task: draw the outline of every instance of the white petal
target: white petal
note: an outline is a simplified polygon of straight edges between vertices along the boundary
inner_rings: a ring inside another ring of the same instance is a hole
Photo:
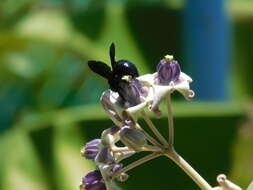
[[[174,89],[180,92],[187,100],[191,100],[194,96],[195,94],[193,93],[195,92],[190,89],[190,85],[189,85],[192,81],[191,77],[182,72],[181,71],[178,81],[177,80],[174,84]]]
[[[152,73],[154,74],[147,74],[140,76],[137,78],[140,82],[146,86],[149,86],[154,84],[155,80],[154,81],[156,74],[157,73]]]
[[[127,108],[126,111],[132,115],[132,116],[137,113],[144,109],[144,108],[149,106],[152,102],[154,97],[154,91],[153,87],[148,87],[147,90],[147,96],[145,97],[142,96],[141,99],[142,99],[142,103],[138,104],[138,105]]]
[[[154,87],[154,95],[153,102],[150,108],[153,111],[157,110],[160,103],[163,97],[164,97],[168,94],[173,92],[173,86],[167,85],[168,86],[156,85]]]
[[[188,82],[189,83],[193,82],[192,78],[188,75],[183,72],[181,72],[179,77],[180,79]]]
[[[102,105],[104,109],[108,114],[109,116],[112,120],[117,126],[121,126],[123,125],[121,111],[122,110],[119,101],[120,103],[120,98],[118,94],[119,93],[114,92],[109,89],[104,92],[103,93],[100,99]]]

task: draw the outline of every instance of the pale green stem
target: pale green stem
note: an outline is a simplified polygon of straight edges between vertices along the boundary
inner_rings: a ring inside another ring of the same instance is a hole
[[[114,153],[121,152],[130,151],[129,147],[125,146],[126,147],[120,147],[114,146],[113,148],[112,146],[112,150]]]
[[[121,174],[122,173],[124,173],[144,163],[157,157],[161,155],[161,153],[155,152],[157,153],[153,153],[146,156],[134,162],[133,162],[127,166],[121,169],[113,175],[113,179],[114,178]]]
[[[173,115],[172,110],[171,99],[170,94],[166,96],[166,100],[168,113],[168,129],[169,133],[168,137],[168,141],[171,147],[172,146],[174,145],[174,128]]]
[[[162,150],[161,146],[146,145],[143,147],[143,151],[159,152],[163,151]],[[115,153],[122,152],[130,151],[134,151],[131,149],[128,148],[130,147],[119,147],[115,146],[110,149]]]
[[[158,148],[158,146],[146,145],[141,149],[144,151],[158,152],[161,152],[163,150],[160,145]]]
[[[142,111],[141,114],[143,117],[145,121],[149,127],[157,137],[164,145],[169,146],[169,145],[165,138],[162,136],[153,123],[146,114],[145,111]]]
[[[175,150],[174,151],[173,149],[169,151],[164,153],[164,155],[165,155],[175,162],[194,182],[203,190],[212,190],[212,188],[203,177],[199,175],[199,173],[186,162],[181,156],[177,154]]]
[[[133,151],[129,151],[131,150],[123,152],[118,152],[114,153],[114,155],[116,162],[119,162],[131,156],[137,152]]]

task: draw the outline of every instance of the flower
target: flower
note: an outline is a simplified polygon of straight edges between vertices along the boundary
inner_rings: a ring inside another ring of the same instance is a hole
[[[101,143],[101,139],[95,139],[87,143],[86,144],[81,150],[81,154],[87,159],[92,160],[94,160],[97,155],[99,151],[99,146]]]
[[[104,182],[103,183],[103,179],[100,171],[99,170],[95,170],[90,172],[85,176],[83,177],[81,187],[83,189],[85,188],[87,190],[106,190],[106,186]]]
[[[189,85],[192,81],[191,77],[181,71],[180,67],[177,61],[174,60],[173,56],[166,55],[164,59],[161,60],[157,67],[157,72],[152,74],[148,74],[138,77],[139,81],[144,84],[148,84],[152,86],[154,93],[153,91],[152,103],[150,107],[148,108],[158,114],[160,114],[159,109],[158,107],[161,101],[165,96],[170,94],[174,92],[176,90],[180,92],[187,100],[191,100],[194,96],[194,91],[191,90]]]

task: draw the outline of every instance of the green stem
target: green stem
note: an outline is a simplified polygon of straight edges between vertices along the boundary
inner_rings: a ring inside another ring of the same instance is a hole
[[[198,172],[193,168],[179,155],[178,155],[174,149],[171,150],[164,153],[164,155],[168,157],[176,163],[191,179],[203,190],[212,190],[212,188],[202,176],[200,176]]]
[[[168,137],[169,137],[168,141],[171,147],[172,146],[174,145],[174,128],[173,115],[172,110],[171,99],[170,94],[166,96],[166,100],[168,113],[168,129],[169,133]]]
[[[118,176],[122,173],[124,173],[144,163],[157,157],[161,155],[161,153],[155,152],[157,153],[153,153],[146,156],[134,162],[133,162],[127,166],[121,169],[113,175],[113,179],[114,178]]]

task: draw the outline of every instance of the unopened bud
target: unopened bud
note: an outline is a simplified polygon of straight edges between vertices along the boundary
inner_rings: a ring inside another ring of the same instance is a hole
[[[97,155],[99,150],[99,146],[101,142],[101,139],[95,139],[91,141],[90,141],[87,143],[86,144],[81,150],[81,152],[82,156],[83,156],[87,159],[94,160]]]
[[[112,154],[108,147],[105,147],[101,149],[98,154],[96,158],[96,161],[103,163],[111,163],[115,161],[115,159],[114,159]]]
[[[144,149],[142,148],[147,145],[147,141],[143,132],[137,129],[130,128],[126,126],[127,127],[123,127],[120,132],[120,138],[123,143],[130,148],[136,151],[140,151]]]
[[[82,184],[80,185],[80,189],[83,190],[83,189],[88,190],[105,190],[106,188],[105,184],[102,177],[101,172],[99,170],[95,170],[90,172],[85,176],[84,176],[82,180]]]

